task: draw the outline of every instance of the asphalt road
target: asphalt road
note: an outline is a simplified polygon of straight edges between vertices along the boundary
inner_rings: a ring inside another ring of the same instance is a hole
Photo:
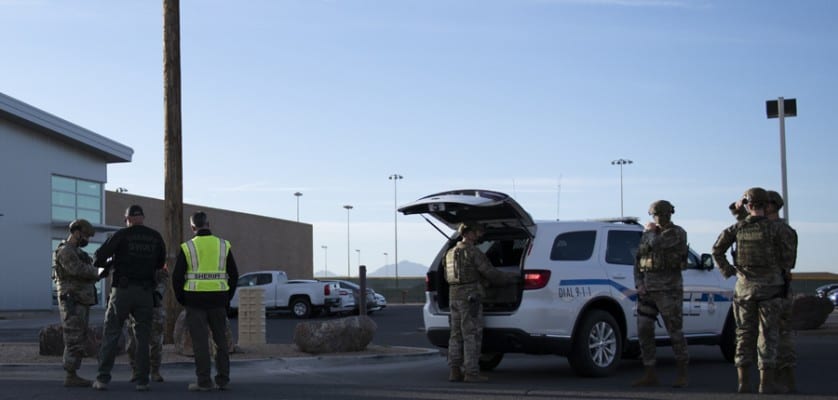
[[[747,399],[764,396],[735,394],[736,375],[734,367],[723,360],[716,346],[691,346],[690,387],[676,390],[665,386],[648,389],[633,389],[628,384],[642,373],[642,368],[638,360],[624,360],[614,377],[585,379],[574,376],[565,358],[554,356],[508,355],[495,371],[489,372],[490,382],[483,384],[448,383],[445,359],[439,355],[385,359],[331,358],[327,357],[304,360],[280,360],[233,364],[233,392],[188,393],[185,386],[195,378],[191,364],[165,365],[164,370],[167,381],[161,384],[152,384],[152,393],[136,393],[127,381],[129,373],[123,365],[116,368],[114,382],[108,392],[96,392],[90,389],[65,389],[59,385],[63,373],[58,366],[22,367],[0,367],[0,399],[41,398],[132,398],[181,399],[185,396],[208,398],[309,399],[554,399]],[[798,355],[797,377],[800,394],[779,396],[773,398],[838,399],[838,373],[835,368],[838,357],[838,335],[802,333],[795,338]],[[372,316],[380,328],[373,343],[427,347],[421,328],[421,306],[394,306]],[[287,316],[276,316],[268,320],[269,341],[280,340],[290,335],[297,321]],[[674,379],[674,361],[669,348],[659,348],[659,373],[664,384]],[[86,362],[82,372],[86,376],[94,375],[95,366]],[[4,329],[9,321],[0,324],[0,339]]]

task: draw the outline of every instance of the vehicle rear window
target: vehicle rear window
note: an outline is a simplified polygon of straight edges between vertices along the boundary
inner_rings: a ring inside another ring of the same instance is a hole
[[[606,254],[606,262],[612,264],[633,265],[641,236],[641,232],[637,231],[629,231],[613,230],[608,232],[608,238]]]
[[[582,261],[590,259],[593,252],[596,233],[595,231],[579,231],[577,232],[569,232],[561,234],[555,238],[552,248],[550,258],[551,260],[568,261]]]

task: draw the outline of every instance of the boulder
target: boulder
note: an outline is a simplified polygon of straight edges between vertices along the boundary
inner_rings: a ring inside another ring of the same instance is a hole
[[[834,311],[834,305],[829,299],[808,295],[795,297],[793,304],[791,321],[792,329],[797,330],[807,330],[816,329],[822,326],[828,317]]]
[[[304,352],[314,354],[342,352],[352,352],[363,351],[371,341],[375,333],[377,326],[373,320],[367,316],[363,315],[323,321],[308,321],[298,323],[295,328],[293,340],[297,347]]]
[[[174,329],[173,334],[175,350],[178,354],[191,357],[195,355],[192,346],[192,339],[186,324],[186,310],[184,309],[178,316]],[[229,352],[231,353],[235,352],[235,348],[231,326],[228,319],[227,321],[226,328],[226,336]],[[211,332],[207,327],[209,333],[210,351],[213,356],[216,350]]]
[[[64,351],[63,328],[61,324],[54,324],[42,328],[39,332],[39,354],[45,356],[62,356]],[[93,357],[97,356],[102,337],[102,328],[93,329],[89,327],[87,329],[87,340],[85,346],[85,357]]]

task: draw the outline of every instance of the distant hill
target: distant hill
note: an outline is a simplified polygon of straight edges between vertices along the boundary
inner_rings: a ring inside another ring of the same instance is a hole
[[[428,266],[406,260],[398,262],[398,273],[399,277],[424,277],[428,270]],[[395,277],[395,264],[389,264],[373,270],[368,267],[367,276],[374,277]]]
[[[399,273],[399,277],[424,277],[428,270],[428,266],[408,261],[400,261],[398,265]],[[368,266],[367,276],[372,277],[384,278],[389,277],[395,277],[395,264],[389,264],[373,270]],[[322,269],[314,271],[314,278],[326,278],[345,277],[345,274],[334,273],[330,270],[328,271]]]

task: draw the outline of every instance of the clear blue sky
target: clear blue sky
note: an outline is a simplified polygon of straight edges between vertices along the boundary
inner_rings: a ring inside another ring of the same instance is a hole
[[[493,189],[511,194],[537,219],[580,219],[620,215],[620,170],[610,162],[621,157],[635,162],[624,169],[624,213],[648,221],[647,206],[661,197],[675,204],[674,221],[687,229],[692,247],[707,253],[719,232],[733,222],[726,207],[751,185],[781,190],[779,123],[765,118],[765,100],[796,97],[799,117],[786,119],[790,221],[800,235],[798,271],[838,271],[831,247],[838,243],[838,219],[830,204],[838,200],[835,158],[838,85],[838,2],[827,0],[780,1],[770,0],[377,0],[258,0],[243,1],[183,0],[181,6],[184,173],[185,202],[295,220],[298,190],[301,221],[313,224],[315,269],[345,274],[348,260],[355,276],[358,258],[372,270],[394,260],[394,184],[386,178],[395,172],[404,176],[396,189],[399,205],[434,192],[459,188]],[[138,195],[163,198],[162,1],[0,0],[0,91],[135,149],[133,162],[109,166],[109,191],[121,186]],[[399,217],[399,258],[428,265],[441,245],[441,236],[418,216]],[[349,203],[350,246],[347,250],[347,212],[342,206]]]

